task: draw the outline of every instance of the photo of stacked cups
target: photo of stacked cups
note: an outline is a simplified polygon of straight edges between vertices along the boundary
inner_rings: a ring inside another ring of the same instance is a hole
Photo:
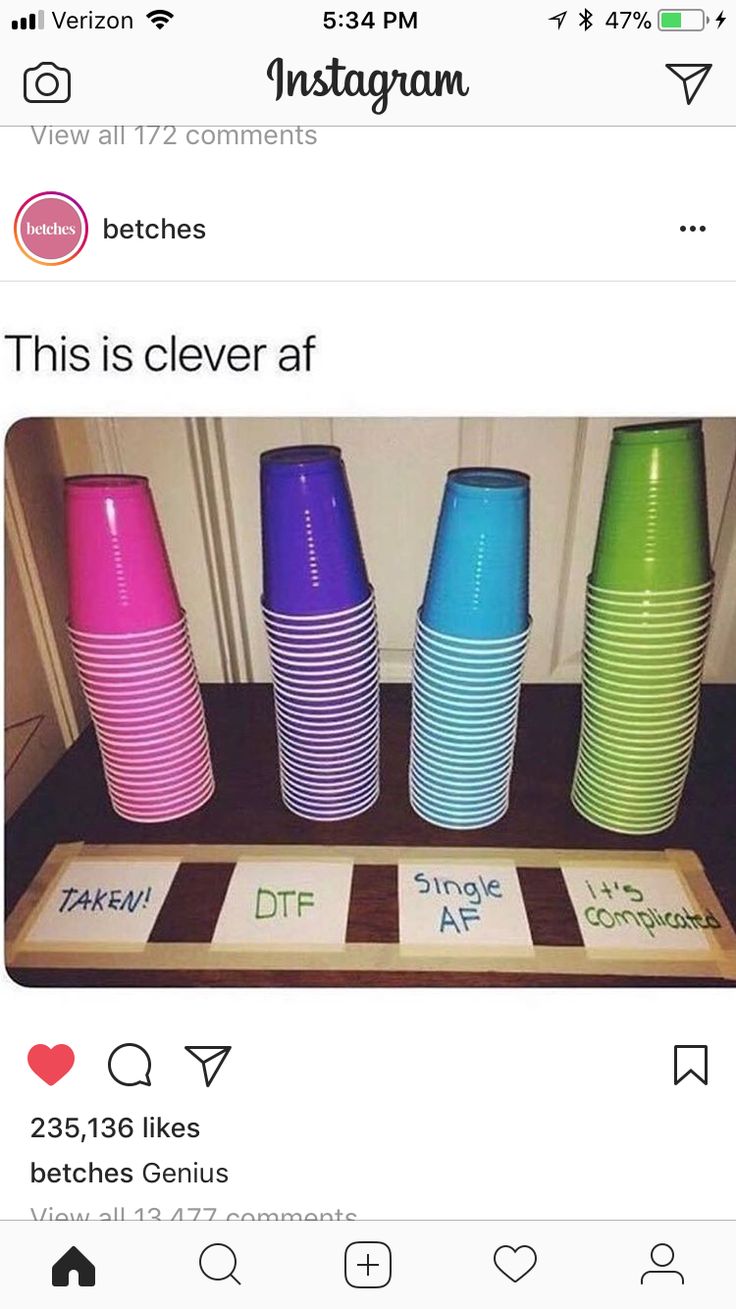
[[[96,733],[111,803],[119,816],[142,824],[179,818],[201,807],[213,795],[214,785],[206,723],[186,619],[182,611],[147,479],[139,476],[88,476],[68,478],[64,486],[69,596],[67,628],[78,673]]]
[[[594,560],[587,586],[582,687],[582,723],[572,795],[573,804],[590,822],[613,831],[632,834],[656,833],[670,826],[676,818],[688,772],[698,722],[701,679],[708,637],[713,590],[709,545],[702,427],[698,421],[615,428],[611,447]]]
[[[420,817],[443,828],[470,829],[487,826],[499,820],[508,808],[518,716],[522,669],[529,633],[529,479],[525,473],[504,469],[464,468],[448,474],[423,601],[417,619],[414,651],[409,786],[412,807]]]
[[[263,567],[263,609],[273,680],[281,791],[284,804],[295,814],[317,821],[334,821],[355,816],[372,807],[379,795],[379,656],[375,600],[367,575],[346,473],[340,450],[331,446],[300,446],[270,450],[261,455],[261,504]]]

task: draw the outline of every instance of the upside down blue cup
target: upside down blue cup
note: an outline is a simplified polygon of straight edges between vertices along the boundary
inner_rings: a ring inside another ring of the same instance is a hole
[[[528,627],[529,599],[529,476],[520,471],[489,468],[460,468],[448,474],[421,611],[421,620],[426,626],[449,636],[485,640],[512,637]]]
[[[370,589],[344,463],[339,449],[331,446],[296,446],[265,451],[261,456],[261,517],[263,564],[263,600],[266,608],[278,614],[308,616],[334,613],[353,608],[369,599]]]

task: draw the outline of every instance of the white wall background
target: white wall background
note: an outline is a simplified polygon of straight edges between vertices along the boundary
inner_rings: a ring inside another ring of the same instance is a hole
[[[341,447],[348,470],[369,569],[378,599],[383,680],[408,681],[414,617],[422,592],[446,471],[459,465],[490,464],[524,469],[532,478],[532,640],[525,670],[527,681],[574,681],[579,679],[585,581],[592,556],[611,431],[619,419],[442,419],[85,419],[18,425],[7,445],[6,512],[10,541],[31,619],[30,624],[7,623],[8,644],[34,639],[60,715],[61,738],[68,743],[86,719],[68,661],[63,623],[63,526],[60,514],[59,475],[89,471],[141,473],[151,482],[183,602],[188,611],[200,676],[205,681],[268,681],[269,670],[260,614],[260,546],[258,462],[261,450],[286,443],[333,443]],[[705,675],[711,681],[736,681],[736,419],[708,419],[705,424],[712,557],[717,576],[715,611]],[[7,721],[14,721],[14,679],[9,679]],[[40,776],[54,759],[50,735],[48,758],[39,760]],[[9,666],[23,659],[16,647]]]

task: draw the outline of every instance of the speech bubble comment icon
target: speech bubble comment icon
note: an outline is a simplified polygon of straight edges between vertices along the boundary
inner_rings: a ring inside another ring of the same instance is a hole
[[[150,1086],[151,1058],[147,1051],[141,1046],[135,1043],[124,1043],[115,1048],[111,1053],[108,1060],[108,1071],[113,1080],[121,1085],[129,1087],[141,1085]]]

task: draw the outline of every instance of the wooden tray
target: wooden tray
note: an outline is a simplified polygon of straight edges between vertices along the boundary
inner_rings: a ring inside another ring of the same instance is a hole
[[[178,845],[91,845],[82,843],[55,846],[11,915],[6,926],[6,965],[15,970],[193,970],[373,972],[454,972],[488,974],[510,972],[538,974],[617,976],[736,980],[736,937],[695,853],[685,850],[643,851],[559,850],[523,848],[459,848]],[[218,948],[210,943],[235,862],[246,858],[262,860],[353,860],[354,874],[346,944],[341,950],[307,949]],[[510,859],[517,867],[535,949],[528,955],[467,946],[452,951],[400,947],[398,936],[397,864],[423,862],[452,864]],[[585,948],[560,870],[562,863],[604,864],[614,874],[635,866],[678,870],[695,904],[714,906],[724,924],[718,933],[707,932],[708,950],[693,952],[666,950],[632,952]],[[89,945],[40,949],[25,942],[31,925],[71,859],[147,860],[176,857],[181,865],[147,942],[142,948]],[[381,911],[377,913],[376,891],[381,891]]]

